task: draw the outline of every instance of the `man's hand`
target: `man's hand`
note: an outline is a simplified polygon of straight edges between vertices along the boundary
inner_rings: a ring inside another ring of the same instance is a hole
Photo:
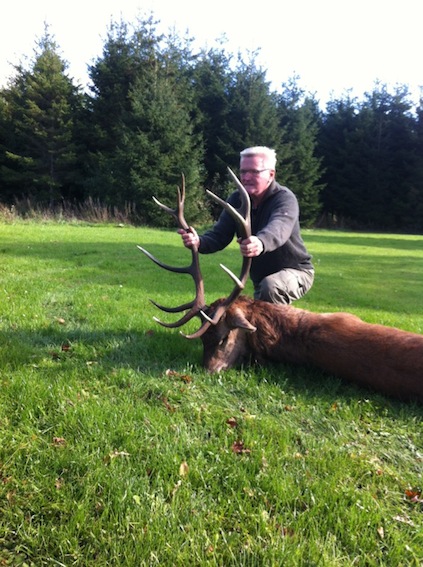
[[[188,230],[183,229],[179,229],[178,232],[182,237],[183,242],[184,246],[190,249],[194,248],[198,248],[200,243],[200,240],[198,235],[194,228],[190,227],[189,228]]]
[[[256,236],[252,236],[244,240],[238,239],[238,243],[240,244],[240,250],[242,255],[246,257],[257,257],[263,252],[264,248],[262,241]]]

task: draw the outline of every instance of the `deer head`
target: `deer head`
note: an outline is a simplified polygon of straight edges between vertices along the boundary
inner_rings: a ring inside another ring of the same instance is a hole
[[[186,267],[176,267],[165,264],[156,258],[142,247],[138,246],[141,251],[160,267],[173,272],[190,274],[193,278],[195,285],[195,298],[190,302],[174,307],[166,307],[151,300],[154,305],[163,311],[170,313],[186,312],[181,318],[171,323],[166,323],[154,317],[155,321],[164,326],[170,328],[180,327],[196,316],[201,318],[201,327],[193,333],[188,335],[183,334],[187,339],[201,338],[203,343],[203,364],[206,369],[213,372],[228,368],[242,361],[247,355],[246,341],[237,340],[238,335],[243,335],[247,332],[252,332],[256,330],[242,315],[239,311],[230,309],[241,293],[247,281],[251,265],[251,258],[244,257],[239,278],[221,263],[220,266],[231,278],[235,284],[234,288],[228,297],[215,301],[209,308],[205,302],[204,285],[199,262],[199,253],[196,247],[191,248],[191,264]],[[211,192],[207,190],[207,194],[230,214],[237,224],[242,239],[248,238],[251,234],[251,225],[250,221],[251,205],[249,196],[246,190],[233,172],[227,168],[238,189],[242,205],[237,209]],[[182,178],[182,185],[177,190],[177,204],[174,210],[152,197],[157,205],[174,217],[179,228],[187,231],[191,230],[184,217],[185,185],[184,175]]]

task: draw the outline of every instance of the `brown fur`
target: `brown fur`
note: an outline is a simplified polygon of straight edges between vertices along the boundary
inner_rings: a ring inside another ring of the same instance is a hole
[[[202,337],[204,352],[203,364],[210,372],[221,371],[247,361],[251,357],[256,359],[309,365],[313,365],[333,375],[396,398],[423,401],[423,336],[394,328],[376,324],[370,324],[349,313],[330,313],[318,314],[286,305],[274,305],[242,296],[231,305],[217,325],[209,329]],[[207,310],[212,314],[220,299]]]

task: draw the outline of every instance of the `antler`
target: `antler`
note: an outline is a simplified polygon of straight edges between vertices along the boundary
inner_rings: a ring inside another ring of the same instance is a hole
[[[225,266],[221,263],[220,266],[232,279],[236,284],[230,295],[219,305],[211,318],[202,310],[200,312],[203,319],[203,324],[196,332],[190,335],[183,335],[189,338],[197,338],[202,336],[211,325],[216,325],[228,308],[240,294],[244,288],[248,278],[251,265],[252,259],[244,256],[240,276],[239,278]],[[223,207],[234,219],[237,223],[240,236],[243,240],[251,236],[251,202],[247,191],[230,168],[228,168],[229,173],[237,185],[241,201],[240,207],[237,209],[211,192],[207,190],[207,194]]]
[[[174,313],[188,310],[186,314],[174,323],[165,323],[154,317],[155,321],[166,327],[173,328],[181,326],[197,315],[202,317],[203,322],[199,330],[190,335],[183,335],[187,338],[197,338],[203,335],[211,325],[216,325],[229,306],[239,295],[245,287],[251,265],[251,258],[243,257],[243,262],[239,278],[221,263],[221,268],[230,276],[235,283],[235,287],[230,294],[215,311],[212,318],[203,311],[206,307],[205,303],[204,286],[199,264],[198,246],[191,247],[192,259],[191,264],[185,268],[171,266],[163,263],[142,247],[137,246],[143,253],[159,266],[167,270],[179,273],[188,273],[194,278],[196,293],[194,300],[174,308],[165,307],[151,300],[154,305],[165,312]],[[249,195],[232,170],[228,168],[229,173],[238,187],[241,201],[241,206],[237,209],[211,192],[207,190],[207,194],[227,211],[237,223],[239,233],[242,239],[248,238],[251,234],[251,223],[250,219],[251,207]],[[182,189],[178,189],[178,197],[176,209],[171,209],[153,197],[154,201],[164,210],[175,218],[179,227],[187,231],[191,230],[184,217],[185,185],[185,179],[182,175]]]
[[[164,323],[154,316],[154,320],[165,327],[172,328],[182,326],[195,316],[199,314],[205,307],[204,285],[199,263],[198,247],[193,246],[191,250],[192,258],[191,264],[186,267],[174,267],[161,262],[145,249],[140,246],[137,247],[154,262],[161,267],[169,271],[189,274],[194,278],[196,292],[194,300],[176,307],[171,308],[163,306],[151,300],[154,305],[163,311],[171,313],[175,313],[189,310],[186,314],[177,321],[172,323]],[[175,218],[179,227],[188,232],[191,230],[184,217],[185,187],[185,178],[182,174],[182,188],[177,188],[178,194],[177,205],[175,209],[166,206],[153,196],[153,199],[157,205],[170,214]]]

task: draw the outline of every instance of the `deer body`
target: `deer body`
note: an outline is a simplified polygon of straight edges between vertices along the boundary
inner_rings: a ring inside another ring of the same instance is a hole
[[[240,296],[228,309],[217,325],[202,335],[204,350],[203,364],[211,372],[221,371],[246,361],[250,357],[263,361],[286,362],[304,365],[312,365],[338,377],[393,397],[423,401],[423,336],[382,325],[366,323],[350,313],[314,313],[287,305],[274,305]],[[212,304],[211,311],[217,307]]]
[[[203,365],[209,372],[218,372],[251,360],[283,362],[315,366],[333,375],[396,398],[423,401],[423,336],[382,325],[370,324],[349,313],[314,313],[287,305],[276,305],[254,300],[241,295],[249,274],[251,259],[244,256],[239,278],[226,268],[221,266],[234,281],[235,287],[227,298],[217,300],[208,308],[205,303],[203,279],[200,271],[198,246],[193,246],[191,264],[184,268],[165,265],[140,246],[140,250],[159,266],[170,271],[191,274],[195,283],[196,293],[194,301],[175,307],[165,307],[152,301],[161,310],[170,313],[186,312],[180,319],[172,323],[165,323],[155,319],[163,326],[173,328],[182,326],[197,315],[202,320],[201,327],[191,335],[184,335],[190,339],[201,338],[203,345]],[[250,217],[251,205],[248,193],[230,169],[230,174],[238,187],[241,203],[240,209],[236,209],[208,191],[209,195],[236,220],[242,240],[251,237],[251,226]],[[175,210],[155,200],[160,207],[175,218],[180,229],[184,231],[191,230],[184,217],[185,184],[183,177]]]

